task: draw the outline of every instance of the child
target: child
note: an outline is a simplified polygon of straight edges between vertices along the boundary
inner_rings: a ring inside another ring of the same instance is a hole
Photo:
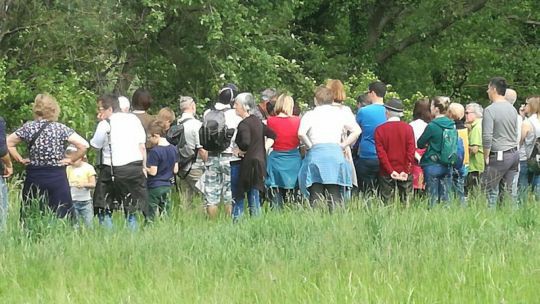
[[[157,120],[161,121],[165,123],[164,128],[165,126],[165,132],[169,129],[172,123],[174,122],[175,118],[175,114],[173,110],[168,107],[163,107],[159,112],[157,116]]]
[[[96,182],[96,172],[92,165],[91,165],[86,162],[86,155],[83,158],[79,159],[66,169],[67,176],[71,190],[71,194],[73,202],[73,206],[74,214],[77,225],[81,220],[87,228],[92,228],[93,212],[91,189],[95,188]],[[66,155],[68,156],[76,152],[76,148],[70,145],[66,151]]]
[[[171,191],[171,187],[174,182],[174,176],[178,171],[178,152],[175,146],[168,143],[165,137],[166,130],[165,129],[166,125],[163,121],[155,120],[150,125],[148,130],[149,140],[153,146],[148,152],[147,163],[147,172],[148,174],[147,185],[149,197],[149,214],[148,218],[152,220],[157,210],[158,213],[167,213],[170,209],[169,195]]]

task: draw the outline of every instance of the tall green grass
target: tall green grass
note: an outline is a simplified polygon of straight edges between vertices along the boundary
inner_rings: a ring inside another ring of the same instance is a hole
[[[132,233],[123,227],[121,217],[117,215],[114,230],[75,230],[63,222],[47,220],[41,234],[30,235],[18,227],[15,193],[12,193],[12,209],[8,231],[0,236],[0,303],[536,303],[540,290],[540,267],[539,208],[534,204],[521,209],[503,208],[495,211],[485,209],[483,200],[464,209],[455,204],[449,208],[426,209],[424,204],[405,209],[397,206],[364,208],[360,201],[352,201],[348,210],[329,214],[323,210],[304,210],[295,207],[280,213],[267,211],[259,218],[245,218],[237,224],[224,217],[209,222],[194,204],[177,199],[174,215]]]

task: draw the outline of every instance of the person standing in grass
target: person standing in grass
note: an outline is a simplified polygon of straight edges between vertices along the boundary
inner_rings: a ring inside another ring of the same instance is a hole
[[[500,182],[504,180],[504,186],[503,191],[512,195],[512,200],[517,202],[517,189],[515,189],[514,178],[518,173],[519,163],[518,140],[518,115],[516,109],[505,98],[507,86],[506,80],[501,77],[496,77],[491,79],[488,85],[487,92],[489,98],[492,103],[484,111],[482,123],[482,139],[486,168],[484,175],[484,181],[487,193],[488,205],[491,208],[495,208],[498,200],[505,195],[500,195]]]
[[[275,139],[275,134],[263,124],[261,120],[253,114],[256,110],[255,100],[252,94],[248,93],[241,93],[236,97],[234,106],[237,114],[243,119],[238,125],[238,129],[235,141],[238,147],[235,152],[241,159],[239,170],[231,169],[231,179],[238,179],[238,187],[232,187],[232,192],[234,201],[233,206],[233,220],[237,221],[242,216],[244,208],[244,198],[247,193],[249,211],[251,216],[256,216],[260,214],[260,192],[265,190],[264,180],[266,173],[266,160],[265,137]]]
[[[150,123],[148,130],[149,136],[149,141],[153,147],[149,150],[147,160],[147,168],[148,178],[147,182],[149,201],[148,199],[149,209],[148,219],[153,220],[155,215],[166,214],[170,213],[171,205],[169,198],[172,186],[174,183],[174,174],[178,173],[178,152],[176,147],[168,143],[165,137],[166,131],[166,124],[158,119]]]
[[[145,146],[146,136],[140,120],[133,114],[120,111],[117,95],[106,94],[97,98],[98,118],[101,119],[90,142],[93,147],[101,150],[102,161],[94,195],[94,206],[97,210],[98,220],[106,227],[112,227],[111,213],[115,208],[115,200],[123,206],[128,228],[135,230],[137,225],[136,212],[141,210],[144,215],[148,216],[146,173],[146,150]]]
[[[409,124],[399,120],[403,115],[404,108],[402,102],[397,99],[393,99],[384,105],[388,121],[375,129],[375,145],[380,164],[379,187],[379,192],[385,204],[387,204],[394,200],[397,189],[400,200],[403,204],[408,205],[408,200],[409,196],[412,192],[412,166],[414,162],[415,146],[413,129]]]
[[[466,107],[465,115],[466,121],[469,126],[469,168],[467,178],[467,193],[470,193],[471,190],[476,189],[480,186],[481,176],[484,171],[485,166],[482,139],[482,123],[483,109],[478,103],[469,103]]]
[[[96,184],[96,172],[93,166],[86,162],[86,155],[79,159],[65,169],[66,171],[70,187],[73,204],[73,211],[77,227],[79,222],[83,222],[87,228],[91,228],[94,214],[93,213],[93,209],[91,189],[94,189]],[[73,153],[77,151],[75,147],[69,146],[66,152],[66,156],[70,157]]]
[[[319,201],[325,201],[331,213],[336,206],[343,206],[343,198],[340,187],[352,187],[352,181],[350,164],[345,160],[344,149],[352,144],[358,137],[361,131],[358,124],[344,120],[342,110],[332,104],[334,100],[333,92],[325,87],[318,87],[315,93],[315,109],[304,114],[301,120],[298,135],[308,150],[299,172],[299,186],[304,194],[309,194],[309,202],[312,207]],[[342,140],[343,129],[350,133],[345,140]]]
[[[55,98],[47,94],[37,94],[33,107],[34,120],[28,122],[7,137],[7,145],[10,153],[14,160],[26,166],[26,176],[22,190],[21,221],[25,221],[29,215],[28,211],[34,212],[33,204],[37,205],[41,214],[47,209],[55,213],[58,218],[63,218],[71,215],[72,207],[72,200],[66,172],[66,166],[82,157],[87,149],[89,143],[69,127],[57,122],[60,112],[60,108]],[[28,144],[29,158],[23,158],[17,150],[16,146],[23,141]],[[65,143],[73,144],[78,149],[70,158],[65,157]]]
[[[425,130],[429,122],[431,122],[432,118],[430,106],[431,106],[430,101],[427,97],[423,99],[419,100],[415,103],[413,111],[413,121],[409,123],[413,130],[415,137],[415,147],[418,140]],[[413,180],[413,188],[416,193],[423,193],[425,189],[425,182],[424,173],[420,165],[420,161],[422,156],[426,150],[425,148],[419,149],[421,148],[416,147],[415,154],[415,160],[413,164],[412,170]]]
[[[441,201],[449,202],[449,193],[452,184],[451,179],[451,173],[452,165],[446,160],[442,160],[442,153],[445,146],[445,140],[443,136],[445,130],[455,130],[455,122],[446,116],[450,100],[448,97],[436,96],[431,101],[431,110],[432,114],[435,118],[428,124],[424,132],[417,141],[418,148],[428,148],[421,159],[420,164],[424,172],[427,191],[429,195],[429,206],[433,207]],[[452,140],[457,143],[457,129]],[[449,151],[457,155],[457,146],[455,146],[455,151]]]
[[[0,178],[0,232],[6,229],[7,222],[8,208],[8,191],[6,182],[5,178],[11,176],[13,172],[12,162],[8,152],[6,141],[6,124],[4,119],[0,116],[0,171],[2,175]]]
[[[360,191],[366,195],[377,190],[377,181],[380,167],[375,147],[374,136],[375,129],[386,121],[386,111],[383,105],[384,101],[383,99],[387,91],[385,83],[378,81],[369,84],[367,94],[368,98],[371,102],[371,105],[366,106],[358,110],[356,120],[361,129],[362,136],[359,146],[359,156],[356,165],[356,170]]]
[[[448,117],[454,121],[459,136],[458,149],[458,160],[452,169],[453,170],[452,177],[454,193],[461,203],[465,204],[466,195],[465,190],[465,183],[468,171],[469,156],[468,130],[465,126],[463,119],[465,115],[465,110],[463,105],[454,102],[450,104],[447,113]]]
[[[540,137],[540,121],[539,117],[540,111],[540,97],[536,96],[527,99],[525,104],[524,113],[528,118],[523,121],[521,128],[521,137],[519,153],[520,157],[519,178],[518,182],[519,196],[519,202],[522,204],[527,201],[527,195],[532,186],[537,200],[540,198],[540,175],[531,173],[528,167],[527,161],[531,155],[537,138]]]
[[[280,209],[284,201],[287,197],[291,197],[298,184],[298,174],[302,161],[299,149],[298,131],[300,123],[300,117],[292,115],[293,111],[294,101],[292,97],[286,94],[283,94],[278,97],[275,107],[276,116],[272,116],[268,117],[267,122],[268,127],[276,134],[276,138],[272,145],[273,151],[269,154],[266,168],[267,174],[266,184],[270,190],[272,198],[272,208]]]

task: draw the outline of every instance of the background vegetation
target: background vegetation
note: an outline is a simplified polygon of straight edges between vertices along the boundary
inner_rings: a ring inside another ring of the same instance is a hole
[[[179,94],[192,95],[205,103],[215,97],[218,87],[228,82],[236,83],[244,91],[259,92],[268,86],[291,92],[297,100],[306,105],[312,100],[313,88],[328,78],[337,78],[346,82],[353,98],[365,90],[367,82],[378,78],[390,84],[396,95],[410,102],[422,95],[443,94],[462,102],[474,101],[486,102],[485,90],[487,79],[496,75],[505,76],[522,97],[539,92],[540,50],[540,2],[535,0],[268,0],[69,0],[0,0],[0,97],[2,112],[12,130],[30,117],[29,104],[37,93],[47,91],[57,96],[62,105],[62,119],[83,134],[89,134],[94,124],[95,96],[112,90],[128,96],[139,86],[147,87],[156,98],[156,107],[172,105]]]

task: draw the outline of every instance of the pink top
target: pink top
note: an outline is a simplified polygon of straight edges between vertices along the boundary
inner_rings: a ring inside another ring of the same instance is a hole
[[[296,116],[286,117],[272,116],[267,119],[267,126],[275,132],[276,136],[273,147],[274,151],[288,151],[297,148],[299,145],[298,131],[300,123],[300,118]]]

